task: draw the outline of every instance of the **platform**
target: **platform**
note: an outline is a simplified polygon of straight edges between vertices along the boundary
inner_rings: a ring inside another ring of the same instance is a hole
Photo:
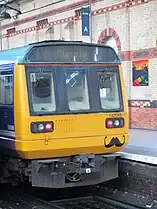
[[[132,160],[140,162],[143,162],[151,164],[157,165],[157,131],[153,131],[137,129],[130,129],[129,144],[125,147],[121,153],[123,158]]]

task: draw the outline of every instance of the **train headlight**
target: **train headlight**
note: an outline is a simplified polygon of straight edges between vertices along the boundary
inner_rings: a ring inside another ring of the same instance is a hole
[[[114,123],[114,124],[116,127],[120,125],[120,121],[119,120],[115,120]]]
[[[47,121],[49,122],[32,122],[31,125],[31,132],[34,133],[40,133],[53,132],[54,130],[54,123],[51,121]]]
[[[38,126],[38,130],[41,131],[45,130],[44,129],[44,125],[43,124],[39,124]]]
[[[106,128],[123,128],[124,126],[124,118],[107,118],[105,124],[106,124]]]

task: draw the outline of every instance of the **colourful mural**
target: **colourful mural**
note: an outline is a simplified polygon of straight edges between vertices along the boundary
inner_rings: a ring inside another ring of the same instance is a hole
[[[133,86],[147,86],[149,85],[148,76],[148,60],[142,60],[138,61],[133,61],[132,64],[132,68],[133,82]]]

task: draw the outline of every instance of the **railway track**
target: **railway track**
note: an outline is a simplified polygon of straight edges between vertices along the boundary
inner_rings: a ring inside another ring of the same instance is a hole
[[[64,199],[62,199],[62,194],[59,199],[56,200],[56,196],[53,195],[53,191],[49,189],[49,193],[51,191],[52,193],[50,194],[51,198],[46,199],[46,194],[44,198],[40,198],[28,193],[20,188],[21,189],[13,188],[15,189],[10,189],[8,193],[6,189],[0,191],[0,209],[147,209],[145,208],[157,209],[157,204],[149,205],[148,208],[145,204],[145,206],[141,206],[133,205],[131,201],[126,201],[125,202],[123,198],[117,198],[109,195],[107,196],[101,192],[102,193],[98,193],[94,192],[93,194],[88,193],[81,197],[80,198],[79,193],[78,193],[77,197],[73,198],[72,199],[70,194],[69,197],[64,197]],[[77,189],[75,192],[78,191]]]
[[[67,199],[63,200],[55,201],[50,202],[54,204],[57,206],[61,207],[61,209],[145,209],[145,207],[138,207],[132,204],[131,204],[124,202],[111,198],[104,197],[97,195],[93,195],[95,196],[91,196],[80,198]]]
[[[0,202],[0,208],[3,209],[140,209],[142,208],[132,206],[125,203],[120,202],[109,198],[106,198],[98,196],[92,196],[77,198],[63,200],[55,201],[45,201],[29,195],[20,195],[22,196],[18,196],[15,200],[15,195],[14,197],[13,195],[14,199],[12,200],[10,199],[6,201]]]
[[[28,194],[23,193],[19,194],[19,193],[14,194],[9,192],[9,194],[7,194],[4,198],[4,194],[2,195],[0,195],[0,209],[59,209],[61,208],[57,206],[52,203],[49,202],[30,195]]]

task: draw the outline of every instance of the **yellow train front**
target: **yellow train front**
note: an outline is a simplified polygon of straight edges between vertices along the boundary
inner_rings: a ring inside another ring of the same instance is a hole
[[[29,180],[34,187],[42,187],[59,188],[90,185],[97,184],[118,177],[118,160],[120,155],[117,152],[122,150],[128,141],[128,109],[125,89],[120,60],[113,49],[109,47],[100,45],[78,42],[54,41],[44,41],[13,49],[2,51],[0,53],[0,89],[1,93],[0,104],[0,114],[2,122],[0,126],[0,145],[3,161],[4,171],[2,180],[13,181]]]

